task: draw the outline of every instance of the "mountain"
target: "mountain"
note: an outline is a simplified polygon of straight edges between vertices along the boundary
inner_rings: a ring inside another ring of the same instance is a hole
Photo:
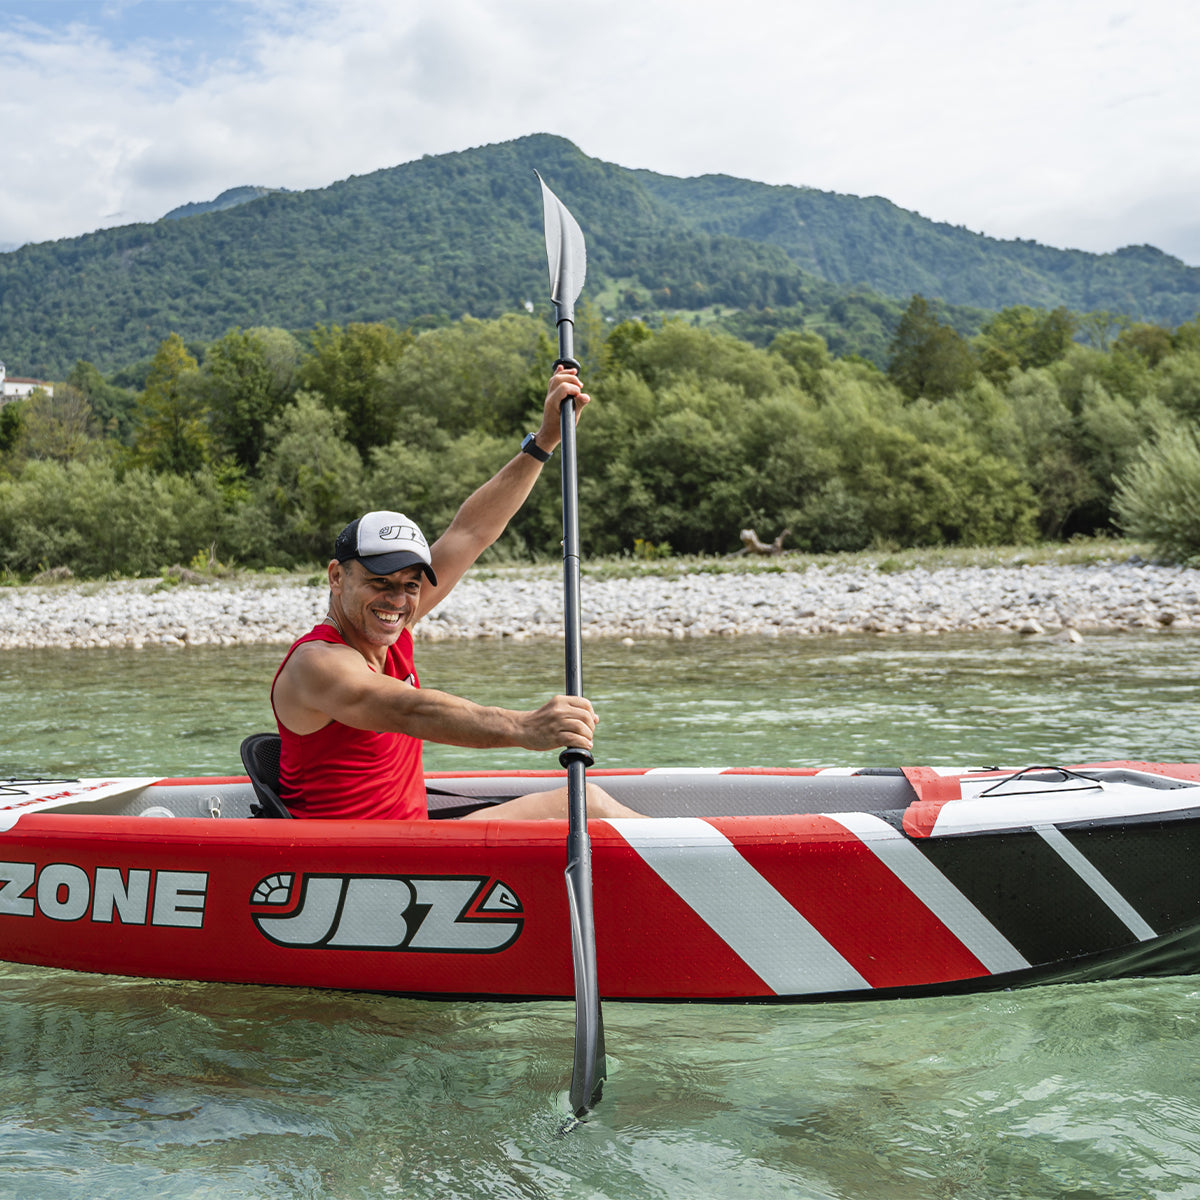
[[[254,186],[243,186],[226,190],[210,202],[195,202],[186,204],[173,209],[164,215],[163,220],[172,220],[217,211],[222,211],[239,205],[283,189],[276,189]]]
[[[0,254],[0,354],[27,375],[59,379],[82,357],[108,372],[149,355],[172,330],[190,341],[210,341],[236,326],[276,325],[303,331],[317,324],[390,319],[404,325],[435,325],[467,314],[488,318],[533,302],[546,312],[548,287],[536,167],[576,216],[587,236],[589,271],[585,296],[610,316],[719,307],[737,332],[765,340],[779,324],[804,322],[828,335],[852,331],[834,350],[857,349],[878,358],[897,315],[913,290],[961,307],[944,310],[964,332],[989,309],[1019,303],[1117,311],[1177,325],[1200,306],[1200,272],[1145,246],[1101,256],[988,238],[927,220],[887,202],[719,177],[676,179],[593,160],[563,138],[540,134],[458,153],[434,156],[305,192],[269,191],[231,207],[105,230]]]
[[[1000,240],[922,217],[879,197],[863,198],[798,187],[768,185],[722,176],[682,179],[634,171],[649,193],[667,204],[690,228],[778,246],[801,268],[833,283],[862,284],[887,296],[909,298],[914,292],[949,303],[995,309],[1019,303],[1084,311],[1106,308],[1143,319],[1177,324],[1194,316],[1200,304],[1200,270],[1151,246],[1129,246],[1107,254],[1057,249],[1027,240]]]

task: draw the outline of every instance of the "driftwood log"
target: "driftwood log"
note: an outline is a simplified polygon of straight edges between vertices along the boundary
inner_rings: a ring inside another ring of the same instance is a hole
[[[784,540],[790,533],[790,529],[783,530],[773,542],[769,544],[760,540],[755,530],[751,529],[741,530],[740,537],[744,548],[737,554],[778,555],[782,553]]]

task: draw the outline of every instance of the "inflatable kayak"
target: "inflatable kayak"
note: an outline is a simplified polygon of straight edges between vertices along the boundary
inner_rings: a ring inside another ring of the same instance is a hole
[[[1062,768],[592,771],[591,776],[620,800],[651,819],[590,821],[599,985],[605,999],[772,1001],[930,994],[1200,970],[1200,765],[1115,762]],[[17,780],[0,784],[0,960],[122,975],[365,990],[438,997],[572,997],[573,980],[565,867],[566,822],[455,821],[463,812],[563,781],[559,771],[430,775],[430,820],[411,822],[309,821],[256,818],[261,793],[249,778]]]

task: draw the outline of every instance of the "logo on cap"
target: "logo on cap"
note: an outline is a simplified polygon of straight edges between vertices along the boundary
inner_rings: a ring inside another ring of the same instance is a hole
[[[382,540],[407,540],[415,542],[423,546],[427,546],[426,540],[415,525],[408,525],[394,524],[385,526],[378,531],[378,537]]]

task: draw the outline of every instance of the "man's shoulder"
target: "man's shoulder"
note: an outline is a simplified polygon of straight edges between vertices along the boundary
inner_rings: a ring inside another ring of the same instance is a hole
[[[358,652],[341,640],[327,640],[323,638],[301,639],[294,644],[280,670],[289,674],[320,674],[330,671],[341,671],[354,668],[356,662],[363,663],[362,657]]]
[[[362,658],[361,654],[346,642],[341,640],[312,639],[299,641],[294,646],[291,657],[324,657],[329,656]]]

